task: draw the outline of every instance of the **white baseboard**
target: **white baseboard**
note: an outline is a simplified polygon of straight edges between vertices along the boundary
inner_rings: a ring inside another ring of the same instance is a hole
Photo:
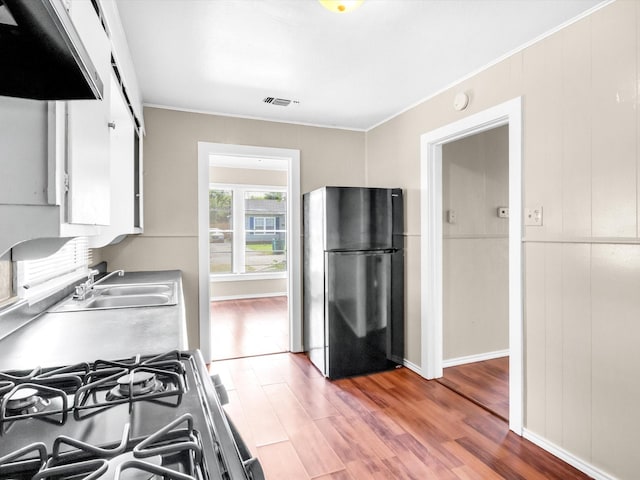
[[[405,358],[403,363],[405,367],[411,370],[419,375],[425,377],[423,376],[421,367],[413,363],[406,359]]]
[[[525,428],[523,431],[523,437],[555,456],[584,473],[592,477],[596,480],[616,480],[616,478],[600,470],[576,456],[551,442]]]
[[[455,366],[482,361],[490,360],[503,357],[509,357],[509,349],[505,350],[502,350],[477,354],[461,357],[445,360],[443,359],[442,363],[442,367],[445,368]]]
[[[272,297],[287,296],[287,292],[276,292],[274,293],[250,294],[237,295],[227,296],[219,296],[210,298],[210,302],[218,301],[231,300],[236,300],[256,298],[265,298]]]

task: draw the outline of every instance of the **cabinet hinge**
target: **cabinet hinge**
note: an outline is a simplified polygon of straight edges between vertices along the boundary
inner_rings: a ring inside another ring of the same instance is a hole
[[[63,179],[64,191],[65,192],[69,192],[69,175],[68,173],[64,173]]]

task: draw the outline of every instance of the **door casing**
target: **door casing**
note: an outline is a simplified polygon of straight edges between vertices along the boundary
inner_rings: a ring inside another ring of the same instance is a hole
[[[200,348],[206,360],[213,358],[211,347],[211,333],[209,279],[209,204],[208,200],[209,188],[209,155],[220,155],[279,160],[287,163],[287,211],[290,219],[287,231],[287,262],[288,268],[287,285],[289,325],[289,349],[293,352],[301,352],[303,348],[301,303],[302,299],[301,284],[301,209],[300,182],[300,150],[204,142],[198,142],[198,216],[199,310],[199,330]]]
[[[522,98],[518,97],[421,135],[421,299],[421,375],[429,379],[438,378],[443,375],[443,271],[442,244],[442,145],[504,125],[509,126],[509,346],[510,361],[509,376],[509,429],[522,436],[523,420],[523,332],[522,195]]]

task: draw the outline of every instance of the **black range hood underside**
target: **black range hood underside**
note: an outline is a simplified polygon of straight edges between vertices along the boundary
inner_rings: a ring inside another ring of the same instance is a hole
[[[63,5],[60,0],[0,0],[0,9],[8,9],[15,22],[0,23],[0,95],[6,96],[45,100],[101,99],[103,94],[103,84]]]

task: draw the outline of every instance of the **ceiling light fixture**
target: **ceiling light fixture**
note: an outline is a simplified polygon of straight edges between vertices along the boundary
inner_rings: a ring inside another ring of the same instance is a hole
[[[319,0],[320,4],[327,9],[333,12],[338,13],[346,13],[354,10],[360,6],[365,0]]]

